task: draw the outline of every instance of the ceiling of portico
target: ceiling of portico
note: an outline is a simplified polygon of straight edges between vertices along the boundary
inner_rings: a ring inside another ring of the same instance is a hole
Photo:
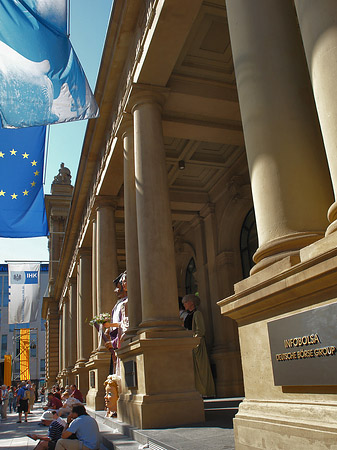
[[[177,74],[217,81],[225,82],[234,86],[235,82],[234,70],[230,43],[229,32],[226,20],[224,5],[220,5],[216,3],[204,2],[197,19],[190,33],[187,41],[174,69],[174,73]]]
[[[206,193],[210,193],[213,188],[243,153],[243,148],[237,146],[207,142],[202,142],[173,138],[166,137],[164,141],[166,152],[166,158],[168,170],[168,181],[171,189],[179,190],[191,190]],[[179,169],[179,163],[183,159],[185,166],[184,170]]]
[[[187,221],[202,208],[204,204],[213,200],[212,194],[227,176],[230,178],[236,165],[246,164],[242,126],[226,14],[224,0],[206,0],[202,5],[177,56],[166,85],[168,95],[163,108],[163,127],[169,185],[173,217]],[[108,167],[101,190],[101,195],[117,195],[122,183],[122,172],[116,173],[112,167],[120,167],[121,161],[115,162]],[[143,69],[146,73],[141,75],[142,82],[151,84],[156,82],[152,71]],[[179,170],[178,164],[181,159],[185,162],[185,170]],[[154,47],[158,47],[161,42],[153,42]],[[119,148],[118,157],[122,158],[122,152]],[[169,45],[166,41],[161,43],[164,47]]]
[[[196,211],[200,210],[200,204],[212,201],[212,194],[226,177],[230,178],[237,167],[242,171],[242,164],[246,165],[244,142],[229,34],[224,1],[215,0],[204,2],[185,42],[167,85],[169,94],[164,106],[163,117],[163,126],[169,186],[172,200],[174,197],[173,218],[177,221],[188,221],[194,205]],[[185,163],[185,170],[179,170],[179,163],[182,159]],[[178,210],[187,212],[187,205],[190,205],[189,214],[178,214]]]

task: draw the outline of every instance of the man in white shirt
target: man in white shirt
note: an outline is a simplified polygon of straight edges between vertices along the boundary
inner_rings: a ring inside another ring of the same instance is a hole
[[[59,416],[64,416],[70,414],[72,410],[72,407],[76,405],[82,405],[82,404],[77,398],[71,397],[69,393],[68,392],[64,392],[62,396],[63,405],[59,410]]]

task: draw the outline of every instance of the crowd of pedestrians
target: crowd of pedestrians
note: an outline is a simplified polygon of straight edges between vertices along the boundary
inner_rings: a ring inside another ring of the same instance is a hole
[[[2,421],[7,420],[7,413],[17,412],[19,415],[19,422],[22,422],[22,414],[24,414],[24,420],[28,421],[28,414],[30,414],[34,404],[38,399],[40,393],[41,402],[45,402],[45,390],[43,386],[38,393],[35,384],[30,381],[22,381],[16,386],[14,385],[10,386],[2,385],[0,389],[0,412]]]
[[[2,420],[7,420],[7,412],[12,413],[18,413],[18,423],[28,422],[29,414],[32,414],[33,405],[39,398],[44,410],[40,420],[40,425],[47,428],[46,432],[36,434],[28,434],[30,438],[38,442],[34,450],[54,449],[59,450],[78,450],[99,450],[99,429],[96,421],[92,417],[88,415],[85,408],[83,395],[75,385],[60,387],[56,385],[47,393],[43,385],[38,391],[35,385],[29,381],[22,381],[16,386],[1,386],[0,393],[0,411]]]

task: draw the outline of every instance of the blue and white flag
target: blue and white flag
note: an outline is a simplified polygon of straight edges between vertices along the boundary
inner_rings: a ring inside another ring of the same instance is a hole
[[[38,317],[40,302],[40,263],[15,263],[13,264],[8,264],[9,276],[9,293],[8,316],[8,324],[24,323],[37,321]]]
[[[32,127],[21,129],[0,129],[0,237],[17,238],[44,236],[48,234],[48,227],[45,208],[43,188],[43,174],[46,127]]]
[[[4,128],[17,128],[59,123],[98,117],[98,107],[79,61],[66,34],[66,0],[0,0],[0,117]]]

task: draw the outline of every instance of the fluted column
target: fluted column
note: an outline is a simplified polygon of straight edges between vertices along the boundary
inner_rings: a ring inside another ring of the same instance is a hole
[[[85,363],[88,359],[92,349],[92,334],[89,323],[92,313],[92,309],[91,296],[92,292],[91,287],[91,253],[89,249],[80,249],[78,263],[78,272],[77,277],[78,281],[77,286],[77,336],[78,344],[77,365],[81,365],[81,363]]]
[[[62,310],[59,314],[59,359],[59,371],[58,375],[60,376],[61,373],[64,367],[64,363],[63,344],[64,337],[63,334],[63,315]]]
[[[124,157],[124,207],[126,260],[127,276],[128,298],[128,305],[129,327],[128,334],[133,334],[138,327],[142,320],[141,309],[141,295],[138,246],[137,225],[136,197],[135,178],[134,153],[134,143],[132,122],[130,123],[123,135]]]
[[[47,335],[46,340],[48,344],[46,347],[46,374],[48,383],[48,387],[50,387],[54,384],[58,374],[59,370],[59,359],[60,361],[59,347],[58,346],[60,341],[59,328],[59,321],[60,317],[58,311],[58,303],[54,300],[49,303],[47,319]]]
[[[93,219],[92,222],[92,317],[97,316],[97,232],[96,219]],[[97,350],[98,342],[98,336],[96,328],[92,326],[93,330],[93,347],[92,351],[93,353]]]
[[[62,343],[63,361],[63,365],[62,370],[66,370],[69,365],[69,348],[71,344],[68,339],[68,328],[70,327],[69,318],[69,300],[67,297],[63,299],[62,320]]]
[[[164,327],[180,325],[178,318],[178,300],[171,213],[170,209],[165,154],[162,130],[160,102],[156,96],[145,92],[135,97],[132,110],[134,121],[134,138],[137,220],[142,305],[142,327]]]
[[[331,188],[328,170],[307,67],[297,23],[295,10],[291,1],[267,0],[226,0],[227,12],[234,64],[242,118],[260,246],[254,258],[258,265],[251,271],[256,271],[292,253],[322,237],[327,224],[326,211],[331,201]]]
[[[77,357],[76,351],[77,333],[77,277],[73,277],[69,279],[69,326],[68,330],[69,352],[69,368],[74,367]]]
[[[97,198],[96,219],[96,234],[97,238],[96,242],[97,262],[97,314],[105,312],[110,312],[116,301],[116,297],[113,293],[115,288],[113,281],[118,274],[117,247],[116,240],[115,217],[116,199],[111,197],[106,197],[102,196]]]
[[[337,129],[336,125],[337,119],[337,88],[336,84],[337,62],[337,4],[335,0],[326,0],[319,2],[312,0],[295,0],[295,4],[302,36],[309,69],[321,128],[331,176],[334,193],[335,201],[331,206],[328,213],[328,218],[331,223],[327,230],[327,234],[337,230]]]

